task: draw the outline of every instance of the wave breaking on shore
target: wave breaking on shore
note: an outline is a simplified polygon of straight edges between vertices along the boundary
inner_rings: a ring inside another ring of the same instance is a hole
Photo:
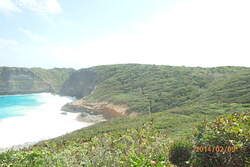
[[[40,93],[38,100],[44,103],[40,106],[23,108],[19,112],[24,114],[24,116],[13,117],[2,119],[0,119],[0,131],[1,135],[0,140],[0,150],[4,150],[18,147],[36,143],[40,141],[49,139],[60,136],[78,129],[91,125],[92,123],[80,121],[78,120],[80,113],[74,113],[62,112],[61,107],[66,104],[73,101],[73,99],[69,97],[62,97],[57,95],[53,95],[49,93]]]

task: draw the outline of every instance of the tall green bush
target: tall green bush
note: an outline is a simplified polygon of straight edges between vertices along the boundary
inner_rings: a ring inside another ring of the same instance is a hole
[[[245,113],[235,113],[231,115],[217,118],[214,122],[209,123],[205,122],[197,128],[197,130],[194,135],[195,139],[195,147],[196,145],[193,161],[194,166],[205,167],[244,167],[250,165],[250,112]],[[203,149],[197,149],[201,147]]]
[[[171,145],[169,153],[169,158],[170,162],[179,167],[185,167],[189,166],[188,163],[189,160],[191,156],[191,151],[192,153],[193,148],[191,143],[187,141],[176,141]]]

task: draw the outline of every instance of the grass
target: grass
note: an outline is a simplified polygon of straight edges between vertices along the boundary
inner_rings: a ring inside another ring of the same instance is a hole
[[[192,139],[192,132],[196,126],[200,124],[203,120],[212,121],[218,116],[230,113],[230,110],[246,111],[250,109],[249,107],[241,104],[213,104],[205,106],[189,106],[168,110],[164,112],[154,113],[150,115],[145,114],[134,118],[121,118],[99,123],[94,125],[57,138],[40,143],[30,148],[16,151],[11,151],[0,154],[1,167],[14,166],[12,167],[23,166],[47,166],[70,167],[91,166],[95,167],[112,166],[131,166],[135,167],[144,166],[171,166],[168,155],[169,148],[172,141],[181,139],[188,140]],[[203,107],[203,112],[199,111]]]

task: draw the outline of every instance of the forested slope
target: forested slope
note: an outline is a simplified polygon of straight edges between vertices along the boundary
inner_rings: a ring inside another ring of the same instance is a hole
[[[249,79],[250,69],[243,67],[225,67],[209,68],[187,67],[177,67],[150,65],[127,64],[123,65],[99,66],[81,70],[72,74],[71,78],[65,83],[71,83],[64,87],[63,92],[70,92],[69,95],[73,95],[72,92],[77,92],[76,96],[80,98],[84,96],[86,100],[98,102],[105,101],[111,102],[117,104],[128,104],[129,108],[128,113],[134,112],[141,113],[146,113],[150,110],[152,112],[158,112],[177,107],[200,103],[244,103],[248,102],[249,97],[249,88],[250,81]],[[91,82],[85,77],[87,71],[93,73],[94,75]],[[89,90],[86,94],[84,88]]]

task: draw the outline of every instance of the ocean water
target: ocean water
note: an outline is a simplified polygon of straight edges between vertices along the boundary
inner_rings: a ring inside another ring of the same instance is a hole
[[[0,96],[0,148],[9,148],[14,146],[33,143],[52,138],[59,136],[90,125],[90,123],[81,122],[76,119],[79,114],[73,113],[62,114],[61,107],[65,104],[72,101],[73,99],[69,97],[63,97],[46,93],[42,93],[38,94],[17,95],[9,96]]]
[[[41,94],[30,94],[26,95],[22,95],[4,96],[0,96],[0,119],[8,118],[9,117],[24,116],[26,110],[32,110],[33,107],[37,107],[42,105],[46,102],[44,102],[40,100],[43,95]]]

